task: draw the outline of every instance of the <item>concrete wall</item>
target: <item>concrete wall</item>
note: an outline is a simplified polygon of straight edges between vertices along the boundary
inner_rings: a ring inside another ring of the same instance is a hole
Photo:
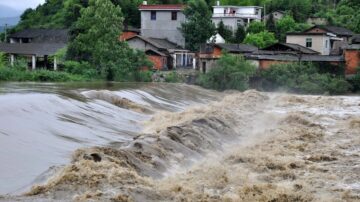
[[[329,55],[330,53],[331,47],[330,42],[330,38],[329,36],[321,35],[288,35],[286,39],[286,43],[289,43],[298,44],[302,46],[306,47],[306,40],[307,38],[311,38],[312,40],[312,47],[309,47],[309,48],[318,52],[322,54],[320,55]],[[327,42],[328,44],[326,49],[326,41],[329,41]]]
[[[172,20],[171,17],[172,11],[156,11],[156,20],[151,20],[151,11],[141,11],[141,30],[142,36],[148,37],[159,38],[165,38],[172,42],[177,44],[183,47],[185,46],[185,40],[179,28],[181,28],[181,23],[185,22],[185,17],[183,13],[178,11],[177,14],[177,20]]]

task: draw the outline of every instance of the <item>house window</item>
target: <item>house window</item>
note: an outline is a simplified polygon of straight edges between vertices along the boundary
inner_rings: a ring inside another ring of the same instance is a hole
[[[176,21],[177,19],[177,12],[172,12],[171,15],[171,20]]]
[[[326,40],[325,43],[325,48],[328,48],[328,40]]]
[[[156,20],[156,11],[151,11],[151,20]]]
[[[306,47],[312,47],[312,38],[306,38]]]
[[[242,26],[243,22],[242,20],[237,20],[237,25],[238,27]]]

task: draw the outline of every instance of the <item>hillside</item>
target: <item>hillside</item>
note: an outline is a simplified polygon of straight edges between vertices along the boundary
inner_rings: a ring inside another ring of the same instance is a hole
[[[360,13],[356,11],[360,9],[360,0],[339,0],[334,4],[332,0],[275,0],[271,1],[265,0],[222,0],[221,5],[256,5],[263,6],[265,5],[267,13],[279,10],[286,12],[294,18],[297,23],[304,23],[308,17],[321,17],[326,18],[331,25],[340,25],[350,29],[355,32],[360,32]],[[70,28],[80,15],[80,10],[83,8],[88,6],[88,2],[80,0],[54,0],[47,2],[35,10],[31,9],[26,10],[23,15],[23,19],[17,27],[17,30],[33,27],[54,28]],[[124,24],[139,27],[140,23],[140,14],[137,7],[142,3],[142,0],[112,0],[113,4],[120,6],[125,19],[124,20]],[[150,0],[147,4],[160,3],[186,3],[188,0]],[[215,4],[216,0],[206,0],[209,6],[209,10]]]

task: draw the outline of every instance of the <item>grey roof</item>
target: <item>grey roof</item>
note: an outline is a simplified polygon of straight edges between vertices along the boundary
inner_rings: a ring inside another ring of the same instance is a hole
[[[300,52],[304,54],[321,54],[318,52],[313,50],[306,47],[302,46],[298,44],[286,43],[277,43],[272,45],[262,49],[262,50],[273,51],[289,51]]]
[[[66,29],[26,29],[21,31],[10,35],[9,38],[31,38],[33,43],[44,43],[42,42],[49,43],[67,43],[69,39],[68,30]]]
[[[215,44],[215,46],[217,46],[231,53],[250,53],[258,50],[258,48],[252,45],[244,44]]]
[[[159,51],[152,49],[148,49],[144,52],[147,53],[152,52],[158,55],[166,57],[165,56],[167,55]]]
[[[135,36],[128,39],[126,40],[129,41],[135,38],[138,38],[154,46],[160,50],[166,50],[170,52],[173,51],[177,50],[181,50],[184,51],[184,49],[176,44],[171,42],[166,39],[150,38],[145,37],[138,35]]]
[[[360,44],[360,34],[357,34],[353,36],[351,41],[353,45],[354,44]]]
[[[351,36],[355,34],[350,30],[346,28],[342,27],[334,26],[320,25],[316,25],[304,31],[303,33],[307,33],[306,32],[315,28],[318,28],[323,29],[327,31],[335,34],[339,36]]]
[[[2,52],[10,54],[31,55],[41,56],[48,55],[53,55],[60,49],[65,47],[67,45],[64,43],[52,43],[54,44],[48,43],[21,43],[23,44],[17,43],[0,43],[0,52]]]
[[[340,62],[344,61],[344,60],[343,56],[337,56],[317,55],[302,55],[300,58],[299,55],[289,55],[283,54],[273,55],[253,54],[249,54],[245,56],[245,57],[249,59],[263,60],[267,60],[286,61],[297,61],[302,60],[300,61],[317,62]]]
[[[329,31],[330,32],[331,32],[337,35],[342,36],[352,36],[354,33],[348,29],[344,28],[345,27],[329,26],[317,26],[319,27]]]

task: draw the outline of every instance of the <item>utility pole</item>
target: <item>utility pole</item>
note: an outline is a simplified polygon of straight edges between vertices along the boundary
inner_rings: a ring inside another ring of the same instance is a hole
[[[266,12],[266,5],[264,2],[264,9],[263,7],[264,11],[263,14],[264,12],[263,16],[264,14],[263,19],[265,26],[266,24],[266,18],[265,20]]]
[[[4,41],[6,44],[7,40],[7,24],[5,24],[5,34]]]

